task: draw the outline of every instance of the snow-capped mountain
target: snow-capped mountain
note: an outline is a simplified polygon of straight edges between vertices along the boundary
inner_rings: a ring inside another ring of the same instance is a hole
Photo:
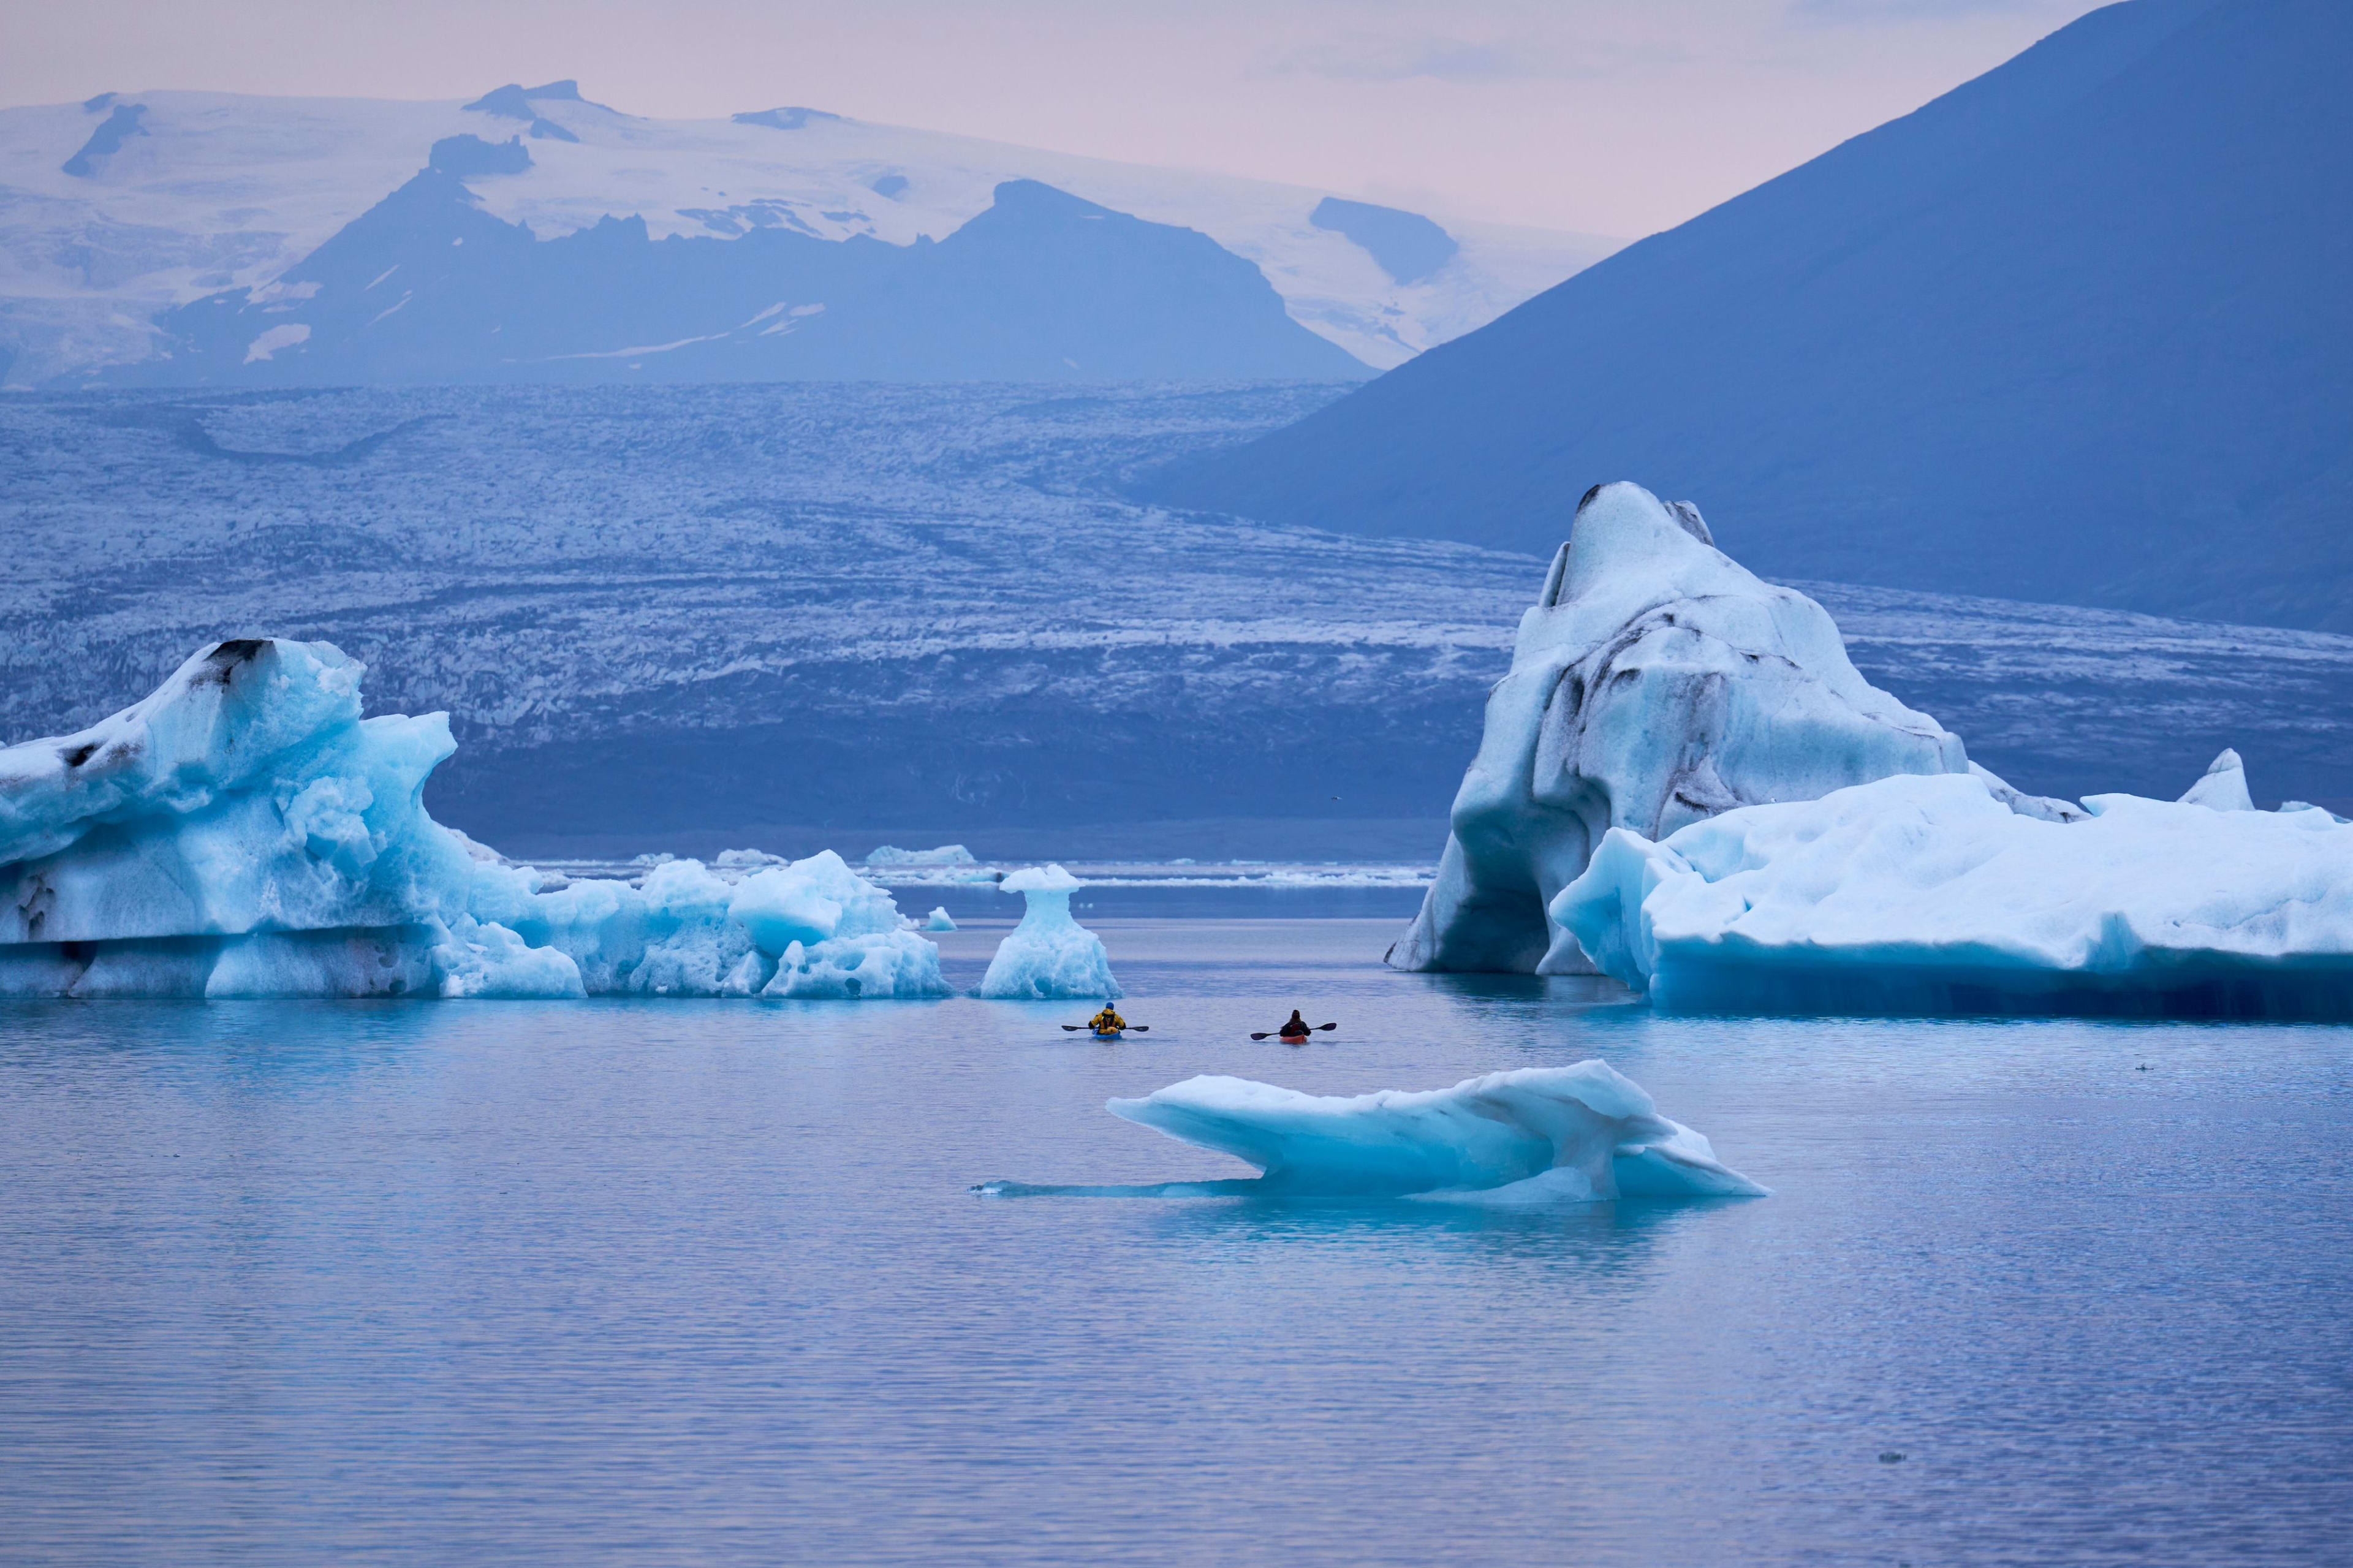
[[[156,355],[105,373],[107,380],[179,384],[347,384],[668,380],[1115,381],[1194,377],[1335,381],[1362,378],[1363,364],[1291,319],[1258,269],[1198,232],[1122,215],[1030,180],[1002,184],[992,206],[942,241],[896,247],[861,235],[837,241],[771,226],[741,236],[651,238],[640,218],[607,219],[553,241],[488,215],[456,171],[522,148],[460,137],[437,144],[436,163],[264,289],[227,291],[165,313]]]
[[[1146,225],[1195,229],[1262,272],[1290,318],[1372,368],[1385,368],[1478,326],[1614,248],[1592,237],[1483,225],[1447,224],[1293,186],[1103,162],[928,132],[868,124],[803,108],[756,110],[713,121],[645,120],[584,100],[570,81],[532,89],[509,85],[470,102],[298,100],[164,90],[0,111],[0,380],[21,387],[150,359],[164,346],[158,314],[239,289],[254,291],[230,308],[276,310],[281,332],[251,363],[269,366],[302,325],[303,279],[287,276],[429,168],[440,174],[443,197],[544,243],[641,222],[645,238],[865,240],[900,249],[947,239],[996,205],[1000,184],[1030,180]],[[659,347],[623,332],[580,353]]]

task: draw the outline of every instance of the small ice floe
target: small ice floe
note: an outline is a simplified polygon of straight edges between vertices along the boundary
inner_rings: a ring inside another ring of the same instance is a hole
[[[1720,1163],[1704,1135],[1660,1115],[1648,1093],[1598,1058],[1571,1066],[1499,1072],[1430,1092],[1388,1090],[1355,1097],[1324,1097],[1232,1077],[1198,1076],[1138,1099],[1113,1099],[1106,1106],[1113,1114],[1194,1144],[1234,1156],[1261,1169],[1260,1178],[1130,1186],[1052,1186],[998,1181],[972,1189],[985,1195],[1258,1195],[1296,1197],[1403,1197],[1511,1206],[1601,1202],[1623,1197],[1672,1199],[1766,1195],[1767,1190]]]
[[[929,849],[913,850],[887,845],[875,848],[866,858],[867,866],[881,868],[912,867],[968,867],[976,865],[976,858],[966,847],[959,844],[944,846]]]

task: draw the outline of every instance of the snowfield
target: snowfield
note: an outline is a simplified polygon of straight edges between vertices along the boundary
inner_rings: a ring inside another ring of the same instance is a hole
[[[105,96],[90,102],[0,110],[0,384],[21,385],[148,353],[155,312],[227,289],[263,288],[427,165],[437,142],[463,136],[499,148],[513,138],[528,166],[509,174],[484,153],[469,183],[491,215],[549,239],[592,227],[606,216],[641,216],[650,236],[734,236],[770,226],[835,241],[867,236],[899,247],[945,237],[987,207],[998,183],[1032,178],[1124,214],[1200,231],[1260,268],[1301,323],[1378,369],[1477,327],[1611,251],[1619,242],[1584,235],[1448,222],[1460,252],[1430,276],[1399,282],[1365,246],[1311,219],[1328,193],[1222,176],[1129,165],[758,104],[705,121],[645,120],[581,99],[564,83],[498,92],[473,102],[266,98],[174,90]],[[91,144],[98,131],[135,107],[129,128]]]

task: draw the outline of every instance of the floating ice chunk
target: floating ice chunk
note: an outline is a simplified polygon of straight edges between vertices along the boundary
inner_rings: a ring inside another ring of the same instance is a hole
[[[579,967],[568,954],[551,947],[532,947],[507,927],[476,921],[462,914],[447,930],[446,939],[432,947],[432,960],[438,977],[438,995],[447,998],[564,998],[586,994]],[[262,991],[266,994],[283,994],[284,987]]]
[[[958,928],[944,906],[935,906],[925,924],[925,929],[938,932],[955,931]]]
[[[1024,893],[1027,903],[1022,920],[1001,942],[984,978],[979,994],[987,998],[1062,999],[1116,999],[1124,994],[1113,976],[1102,941],[1076,922],[1069,910],[1070,893],[1085,884],[1057,864],[1015,871],[999,884],[1002,891]]]
[[[2353,1016],[2353,830],[2324,812],[2262,813],[2113,795],[2087,798],[2098,815],[2062,825],[2013,813],[1968,775],[1886,778],[1802,803],[1747,807],[1684,827],[1659,843],[1613,828],[1581,877],[1556,898],[1553,914],[1609,973],[1668,1010],[2075,1014],[2179,1016]]]
[[[1233,1155],[1263,1172],[1259,1190],[1289,1195],[1387,1195],[1483,1193],[1525,1200],[1591,1202],[1617,1198],[1762,1195],[1766,1190],[1719,1163],[1704,1135],[1659,1115],[1649,1094],[1599,1059],[1571,1066],[1499,1072],[1430,1092],[1387,1090],[1356,1097],[1321,1097],[1233,1077],[1198,1076],[1140,1099],[1113,1099],[1111,1112],[1191,1143]]]
[[[444,715],[360,719],[360,666],[329,645],[248,640],[216,643],[188,660],[147,700],[80,733],[0,750],[0,943],[58,942],[408,925],[444,912],[446,892],[462,887],[476,862],[417,804],[426,776],[455,750]]]
[[[860,999],[866,1000],[946,995],[949,990],[941,975],[937,945],[905,931],[833,939],[807,946],[796,942],[786,949],[769,981],[757,994],[770,997]]]
[[[972,866],[977,863],[975,857],[964,845],[944,846],[924,850],[911,850],[887,845],[877,847],[867,856],[866,864],[876,867],[914,867]]]
[[[215,644],[186,662],[148,699],[79,734],[0,750],[0,994],[559,996],[610,993],[665,995],[946,995],[934,944],[904,930],[893,901],[829,851],[789,865],[762,856],[753,875],[724,879],[696,861],[647,856],[640,883],[543,876],[433,821],[420,803],[425,778],[455,750],[444,716],[360,718],[360,665],[328,645],[246,639]],[[781,958],[793,951],[804,961],[781,981]]]
[[[1453,803],[1451,837],[1420,913],[1388,961],[1407,970],[1594,973],[1594,962],[1546,912],[1553,895],[1583,872],[1593,849],[1613,827],[1658,839],[1690,823],[1749,803],[1811,799],[1840,787],[1890,774],[1963,773],[1969,765],[1959,740],[1867,682],[1852,667],[1831,617],[1805,595],[1764,583],[1713,547],[1694,507],[1668,508],[1639,485],[1599,485],[1578,507],[1570,541],[1557,552],[1538,601],[1521,622],[1511,670],[1490,695],[1481,745]]]
[[[2244,774],[2242,760],[2234,749],[2225,749],[2216,758],[2205,773],[2180,799],[2182,803],[2204,805],[2219,812],[2243,812],[2255,810]]]
[[[903,930],[892,897],[858,876],[834,852],[827,851],[785,867],[772,867],[732,884],[696,860],[672,860],[657,866],[636,889],[622,883],[580,880],[556,891],[517,899],[515,883],[495,895],[480,890],[489,879],[479,879],[473,913],[513,926],[527,941],[560,949],[576,960],[589,993],[670,996],[766,996],[913,997],[948,994],[934,944]]]

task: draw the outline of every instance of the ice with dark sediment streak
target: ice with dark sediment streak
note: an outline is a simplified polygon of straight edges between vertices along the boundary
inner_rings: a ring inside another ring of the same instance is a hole
[[[1805,799],[1885,775],[1962,773],[1970,766],[1960,740],[1867,681],[1854,669],[1831,616],[1802,593],[1762,582],[1716,548],[1696,508],[1623,482],[1599,486],[1582,500],[1537,602],[1521,620],[1511,670],[1489,695],[1481,745],[1460,787],[1438,876],[1414,924],[1388,961],[1406,970],[1592,973],[1598,969],[1573,934],[1548,916],[1553,897],[1581,874],[1606,833],[1625,828],[1652,838],[1741,805]]]
[[[1320,1096],[1232,1077],[1198,1076],[1140,1098],[1109,1100],[1113,1114],[1256,1166],[1263,1173],[1254,1179],[1091,1187],[994,1181],[973,1189],[986,1195],[1234,1195],[1445,1199],[1500,1205],[1601,1202],[1618,1198],[1692,1198],[1764,1195],[1767,1190],[1720,1163],[1704,1135],[1661,1115],[1648,1092],[1596,1058],[1571,1066],[1497,1072],[1431,1091],[1384,1090],[1354,1097]]]

